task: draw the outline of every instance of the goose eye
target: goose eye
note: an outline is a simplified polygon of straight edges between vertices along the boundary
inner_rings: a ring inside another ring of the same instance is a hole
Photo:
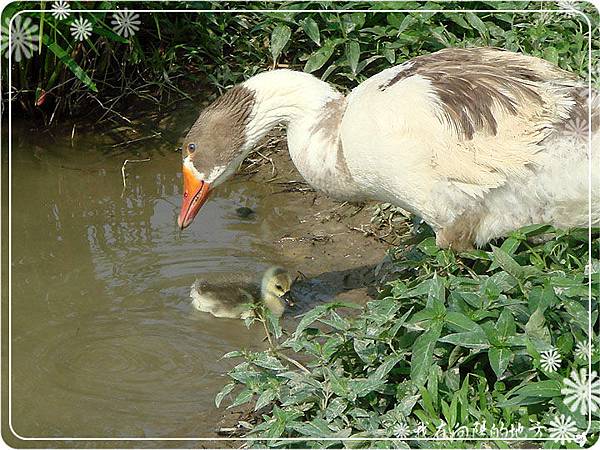
[[[188,149],[189,153],[193,153],[196,149],[196,147],[194,143],[190,143],[189,145],[188,143]]]
[[[279,290],[283,290],[282,286],[278,284],[279,285],[274,286],[277,287],[275,288]]]

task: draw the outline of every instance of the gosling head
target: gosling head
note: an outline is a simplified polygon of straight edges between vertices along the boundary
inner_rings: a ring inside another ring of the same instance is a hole
[[[182,146],[184,190],[181,211],[178,218],[178,225],[182,230],[191,224],[201,207],[206,201],[212,189],[233,175],[251,148],[247,140],[246,126],[250,120],[255,101],[253,91],[240,85],[231,89],[206,108],[200,115],[186,136]]]
[[[261,289],[262,299],[265,304],[275,316],[281,316],[287,306],[295,306],[291,297],[290,292],[293,281],[290,275],[285,269],[278,267],[272,267],[265,272],[262,281]]]

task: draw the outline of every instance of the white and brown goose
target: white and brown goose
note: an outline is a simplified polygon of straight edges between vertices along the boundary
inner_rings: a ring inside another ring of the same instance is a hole
[[[351,201],[374,200],[393,203],[422,217],[435,230],[439,246],[461,249],[483,244],[518,227],[538,223],[549,223],[560,227],[587,226],[589,218],[588,170],[591,164],[600,168],[599,139],[600,105],[590,98],[582,80],[542,59],[492,48],[445,49],[385,70],[361,83],[347,97],[310,74],[287,70],[275,70],[259,74],[226,92],[202,112],[183,142],[184,199],[178,222],[182,229],[190,224],[213,189],[231,176],[263,135],[280,123],[286,125],[288,145],[292,161],[309,184],[335,198]],[[600,172],[594,169],[592,184],[592,223],[600,224]],[[594,152],[591,161],[588,150],[589,134]]]

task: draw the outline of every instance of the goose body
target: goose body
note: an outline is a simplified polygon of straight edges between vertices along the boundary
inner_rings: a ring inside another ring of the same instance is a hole
[[[216,317],[223,318],[244,318],[252,316],[253,312],[248,306],[249,303],[263,303],[276,316],[281,316],[285,309],[285,305],[290,303],[289,293],[292,283],[291,277],[287,271],[278,267],[272,267],[265,272],[261,280],[257,282],[252,276],[241,274],[234,276],[229,274],[220,276],[213,275],[210,280],[202,279],[196,280],[191,288],[190,295],[193,307],[200,311],[209,313]]]
[[[590,93],[581,80],[542,59],[492,48],[448,49],[407,61],[367,79],[346,96],[312,75],[288,70],[277,70],[259,74],[231,89],[204,110],[185,138],[183,154],[184,199],[178,225],[183,228],[189,225],[213,188],[230,177],[261,137],[277,124],[286,124],[290,158],[309,184],[333,197],[350,201],[377,200],[394,204],[422,217],[435,231],[438,244],[443,247],[465,248],[481,245],[516,228],[534,223],[549,223],[559,227],[585,226],[600,223],[600,181],[597,170],[589,172],[590,164],[599,168],[600,108],[596,91]]]

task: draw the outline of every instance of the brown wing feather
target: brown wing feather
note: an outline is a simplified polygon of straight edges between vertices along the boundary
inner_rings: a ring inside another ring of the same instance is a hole
[[[387,82],[380,86],[380,90],[385,90],[408,77],[419,75],[429,80],[439,100],[441,114],[439,118],[443,120],[465,139],[472,139],[476,131],[497,136],[498,130],[499,114],[519,115],[524,108],[542,110],[548,106],[542,87],[546,83],[573,85],[576,81],[575,76],[558,68],[547,62],[537,58],[493,48],[450,48],[409,60],[406,67]]]

